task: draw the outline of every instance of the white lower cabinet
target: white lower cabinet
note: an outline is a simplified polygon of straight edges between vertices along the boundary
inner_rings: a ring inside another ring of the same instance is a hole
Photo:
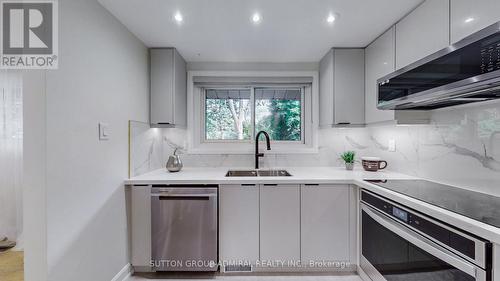
[[[348,185],[301,185],[301,259],[303,265],[310,265],[311,262],[332,261],[346,262],[350,261],[350,221],[349,217],[350,203],[350,189]]]
[[[129,220],[130,227],[131,259],[131,264],[133,265],[136,272],[149,271],[150,267],[151,257],[151,198],[150,194],[151,190],[151,186],[147,185],[137,185],[126,188],[130,211]]]
[[[260,190],[260,258],[264,261],[300,261],[300,185],[280,185],[261,185]]]
[[[219,191],[219,215],[220,219],[219,232],[219,240],[220,260],[227,262],[249,262],[253,264],[259,259],[259,185],[248,185],[239,184],[235,185],[221,185]]]
[[[285,261],[284,267],[293,266],[290,262],[301,262],[305,271],[308,268],[321,270],[319,262],[355,262],[356,212],[353,208],[356,199],[354,190],[349,185],[271,184],[252,185],[238,184],[220,186],[219,193],[219,255],[221,260],[227,262],[243,262],[258,266],[259,271],[267,271],[266,267],[270,262]],[[260,260],[264,268],[256,262]]]

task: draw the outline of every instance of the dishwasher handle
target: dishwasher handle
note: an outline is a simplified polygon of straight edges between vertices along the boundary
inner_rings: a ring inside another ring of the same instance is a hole
[[[159,200],[208,200],[212,197],[216,197],[218,195],[216,194],[152,194],[151,197],[158,197]]]

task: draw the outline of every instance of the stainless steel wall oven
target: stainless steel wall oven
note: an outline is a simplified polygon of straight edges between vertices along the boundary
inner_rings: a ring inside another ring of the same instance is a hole
[[[382,280],[395,281],[421,280],[444,281],[492,281],[492,246],[490,242],[463,231],[368,191],[361,190],[360,216],[361,222],[361,252],[360,265],[364,272],[374,281]]]

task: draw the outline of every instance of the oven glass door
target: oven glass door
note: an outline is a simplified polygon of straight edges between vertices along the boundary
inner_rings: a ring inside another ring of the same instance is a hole
[[[486,280],[484,271],[454,255],[450,252],[443,251],[437,252],[436,249],[443,250],[431,245],[416,233],[397,222],[376,211],[369,207],[362,206],[362,258],[368,262],[370,267],[376,269],[378,278],[371,278],[392,281],[422,280],[426,281],[430,280],[435,281],[463,281]],[[370,275],[367,270],[364,270]]]

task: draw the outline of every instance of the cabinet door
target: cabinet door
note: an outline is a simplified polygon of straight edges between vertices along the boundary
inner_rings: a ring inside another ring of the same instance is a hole
[[[455,43],[477,31],[494,23],[500,21],[500,0],[477,0],[473,1],[469,0],[451,0],[451,43]]]
[[[350,125],[348,124],[360,125],[365,123],[364,112],[364,49],[332,49],[324,56],[320,62],[320,77],[319,81],[320,99],[320,127],[328,127],[338,125]]]
[[[219,224],[219,244],[220,258],[225,261],[245,261],[254,262],[259,259],[259,185],[221,185],[219,191],[219,215],[220,219]]]
[[[334,82],[334,94],[335,98],[334,103],[334,119],[335,125],[347,124],[360,125],[365,123],[364,108],[364,96],[365,92],[364,85],[364,49],[334,49],[334,71],[335,75]]]
[[[319,121],[321,127],[329,127],[334,124],[334,50],[330,49],[326,55],[321,59],[319,69],[319,108],[320,112]]]
[[[377,104],[377,79],[381,78],[395,70],[395,28],[392,27],[373,42],[365,49],[365,115],[366,123],[371,123],[394,120],[394,110],[379,110],[376,108]]]
[[[261,185],[260,196],[260,256],[261,260],[271,260],[298,261],[300,258],[300,189],[299,185],[276,185],[272,186],[266,185]]]
[[[130,220],[131,242],[131,263],[137,272],[150,269],[151,253],[151,198],[150,194],[151,190],[151,186],[132,186],[129,188],[130,192],[130,213],[131,211]]]
[[[301,259],[303,264],[307,264],[311,261],[350,261],[350,237],[349,233],[350,227],[349,221],[350,211],[349,185],[301,185]]]
[[[150,80],[150,116],[152,124],[175,124],[174,117],[174,95],[174,49],[168,48],[170,49],[150,49],[150,69],[151,67],[150,75],[151,79]]]
[[[396,69],[402,68],[422,58],[448,46],[449,44],[449,2],[442,0],[427,0],[408,15],[396,24]]]
[[[174,114],[174,124],[178,127],[187,127],[187,79],[186,62],[178,52],[177,50],[174,50],[174,101],[175,107],[173,108]]]

